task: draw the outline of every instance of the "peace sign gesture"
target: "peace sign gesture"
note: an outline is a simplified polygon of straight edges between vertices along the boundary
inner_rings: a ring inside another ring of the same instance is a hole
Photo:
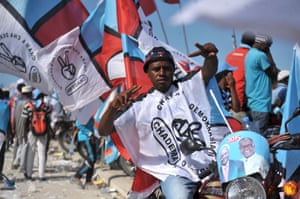
[[[141,86],[138,86],[136,85],[128,89],[123,91],[117,95],[111,103],[110,105],[112,109],[119,110],[123,108],[129,106],[132,101],[132,97],[137,91],[141,89]]]
[[[113,122],[118,111],[130,105],[132,101],[132,97],[137,91],[141,89],[141,86],[134,86],[124,91],[123,91],[116,96],[109,105],[107,109],[104,113],[101,119],[98,127],[98,131],[100,135],[105,136],[109,135],[116,130],[114,130]]]

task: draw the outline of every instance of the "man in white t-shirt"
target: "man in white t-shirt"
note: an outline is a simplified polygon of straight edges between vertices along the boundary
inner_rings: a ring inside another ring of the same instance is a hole
[[[146,57],[144,65],[144,72],[148,75],[154,87],[145,95],[140,96],[133,100],[132,97],[142,86],[135,86],[122,92],[114,98],[103,115],[98,128],[100,135],[109,135],[115,131],[117,132],[130,155],[133,162],[140,168],[158,179],[163,193],[167,199],[177,199],[181,198],[192,199],[197,190],[200,180],[199,175],[208,169],[209,163],[215,158],[213,154],[208,151],[197,151],[189,155],[184,154],[180,149],[180,145],[185,139],[189,138],[194,140],[199,144],[203,144],[208,147],[212,147],[215,143],[214,135],[210,122],[210,105],[206,93],[205,86],[217,70],[218,60],[216,55],[218,51],[214,44],[210,43],[206,43],[201,48],[201,54],[205,59],[203,67],[199,70],[193,71],[183,78],[175,81],[173,79],[175,67],[175,63],[171,53],[162,47],[156,47],[151,50]]]

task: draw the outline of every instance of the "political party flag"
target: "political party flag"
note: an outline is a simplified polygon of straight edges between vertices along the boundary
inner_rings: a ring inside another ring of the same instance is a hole
[[[296,44],[293,50],[293,54],[288,85],[285,103],[284,102],[283,109],[283,114],[281,128],[280,132],[285,134],[286,130],[292,134],[299,133],[300,125],[300,117],[299,115],[287,124],[288,129],[285,129],[285,122],[292,116],[296,109],[296,108],[300,106],[300,48]],[[292,174],[299,166],[299,160],[294,157],[299,157],[300,151],[298,150],[291,150],[289,151],[279,151],[278,157],[281,161],[283,165],[286,169],[286,177],[289,178]]]
[[[8,73],[22,78],[28,83],[34,87],[38,88],[43,92],[48,93],[52,89],[48,84],[48,77],[38,63],[35,51],[41,47],[49,43],[59,36],[67,32],[73,28],[79,25],[87,18],[88,14],[85,8],[79,0],[64,0],[60,1],[56,0],[34,1],[27,0],[19,1],[10,1],[4,0],[0,2],[0,17],[2,20],[0,30],[0,72]]]
[[[130,74],[126,74],[125,64],[124,63],[123,48],[121,38],[121,33],[130,36],[132,41],[137,41],[137,47],[145,56],[154,46],[165,46],[173,55],[177,63],[176,78],[180,77],[186,73],[189,69],[200,65],[188,57],[184,54],[170,46],[157,39],[152,33],[151,25],[150,25],[137,1],[130,0],[128,1],[105,1],[105,13],[111,13],[103,18],[104,27],[103,38],[103,43],[99,53],[95,57],[105,75],[112,83],[114,85],[122,84],[125,78],[129,81]],[[140,79],[144,78],[148,78],[142,70],[139,75]]]
[[[80,109],[89,104],[94,104],[93,101],[97,100],[101,95],[110,90],[110,85],[106,78],[101,70],[99,70],[98,63],[95,61],[94,56],[99,50],[102,47],[103,31],[102,17],[104,16],[104,3],[99,3],[95,9],[82,25],[75,28],[69,32],[61,36],[57,39],[38,51],[37,56],[39,64],[48,66],[45,69],[49,77],[49,81],[58,95],[61,102],[67,110],[72,111]]]
[[[126,74],[127,86],[129,88],[135,85],[142,85],[142,87],[139,93],[147,93],[147,92],[152,86],[152,84],[150,80],[145,73],[144,74],[143,68],[145,57],[145,56],[142,51],[138,48],[138,43],[127,35],[126,34],[122,34],[121,36],[122,40],[122,44],[124,56],[124,61],[126,70]]]
[[[146,91],[146,87],[139,80],[149,80],[145,73],[143,71],[143,62],[145,58],[145,53],[139,49],[135,39],[139,34],[140,29],[142,28],[139,16],[136,5],[137,1],[135,2],[131,0],[125,1],[111,0],[106,2],[105,12],[110,14],[109,16],[105,16],[105,25],[103,37],[103,46],[100,53],[96,58],[101,64],[102,69],[114,86],[123,85],[123,88],[127,88],[134,84],[138,84],[143,85],[143,91]],[[146,190],[147,195],[152,192],[157,185],[157,180],[150,175],[143,172],[138,168],[134,180],[132,187],[132,193],[136,193],[136,195],[144,194]],[[121,140],[117,133],[114,133],[110,136],[123,157],[128,160],[130,157]],[[148,22],[144,23],[148,25]]]

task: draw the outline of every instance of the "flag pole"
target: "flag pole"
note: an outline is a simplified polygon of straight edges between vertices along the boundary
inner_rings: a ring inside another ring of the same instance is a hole
[[[187,53],[188,55],[189,53],[189,49],[187,39],[186,31],[184,23],[183,22],[182,26],[184,37],[185,45]],[[179,10],[181,10],[181,5],[180,0],[178,4],[179,6]]]
[[[237,48],[237,44],[236,39],[235,29],[233,27],[232,34],[232,41],[233,49],[236,49]]]
[[[226,118],[226,117],[223,112],[219,103],[212,89],[209,90],[211,97],[212,95],[213,100],[215,103],[222,117],[230,132],[233,133],[233,131],[229,123]]]
[[[158,7],[156,6],[156,9],[159,20],[161,25],[162,29],[165,39],[166,43],[169,44],[166,32],[164,27],[160,13]],[[155,1],[153,2],[156,4]]]

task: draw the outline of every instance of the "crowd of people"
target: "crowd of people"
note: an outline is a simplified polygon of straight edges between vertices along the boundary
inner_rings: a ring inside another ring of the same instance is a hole
[[[220,74],[216,74],[216,78],[220,81],[219,85],[221,90],[225,108],[232,113],[233,116],[240,121],[243,122],[243,117],[249,117],[253,125],[253,130],[258,132],[267,138],[267,131],[270,127],[281,124],[281,115],[283,110],[289,75],[289,71],[277,68],[270,49],[273,42],[271,36],[264,34],[256,34],[248,31],[243,33],[240,47],[235,49],[226,56],[225,63],[229,65],[227,70],[223,71],[222,75],[227,74],[222,78],[220,78]],[[240,108],[234,108],[237,104],[239,104]]]
[[[28,85],[22,81],[22,82],[17,83],[16,88],[17,92],[11,96],[8,88],[0,88],[0,131],[1,129],[0,138],[0,173],[2,175],[5,158],[5,151],[11,149],[13,153],[13,158],[11,168],[24,174],[24,179],[31,181],[37,179],[41,181],[47,180],[45,174],[47,157],[50,141],[55,135],[55,122],[61,122],[60,120],[68,119],[67,114],[62,105],[59,101],[56,94],[50,97],[41,92],[40,90]],[[80,169],[71,178],[71,182],[74,182],[84,188],[92,184],[92,177],[94,173],[94,165],[98,157],[96,157],[96,143],[94,135],[94,121],[92,116],[90,120],[87,124],[81,124],[76,120],[74,123],[78,129],[78,142],[81,142],[86,146],[81,148],[86,151],[87,156]],[[42,117],[45,124],[44,130],[42,126],[40,131],[34,128],[33,122],[38,122],[35,118],[35,113],[40,114],[36,117]],[[35,154],[37,154],[38,164],[38,175],[35,179],[33,176],[33,169],[35,161]],[[80,181],[84,174],[86,178],[85,181]],[[41,115],[42,112],[45,116]]]
[[[17,86],[17,94],[11,97],[7,97],[5,98],[8,109],[5,113],[9,120],[4,120],[6,128],[1,128],[7,139],[6,138],[1,148],[5,151],[13,144],[13,154],[12,169],[17,169],[24,174],[24,178],[32,181],[32,174],[35,156],[35,152],[37,152],[39,162],[38,167],[38,179],[42,181],[45,180],[45,168],[47,152],[46,150],[49,140],[50,128],[47,128],[43,134],[39,135],[34,134],[31,122],[33,119],[33,112],[35,109],[42,108],[46,112],[45,124],[49,124],[50,119],[51,109],[44,99],[44,94],[37,89],[34,89],[30,86],[20,82]],[[2,89],[2,95],[4,89]],[[0,157],[4,157],[4,154]]]
[[[163,47],[155,47],[147,54],[144,66],[144,71],[152,82],[153,88],[145,95],[135,98],[135,94],[142,86],[136,85],[118,94],[109,105],[102,117],[97,130],[103,136],[107,136],[114,132],[118,134],[129,153],[133,162],[140,168],[157,178],[165,198],[193,198],[201,180],[198,175],[208,168],[209,163],[215,158],[210,154],[202,151],[196,152],[191,155],[185,155],[180,152],[179,146],[184,139],[191,138],[208,146],[213,144],[215,137],[221,137],[210,129],[210,102],[202,99],[208,99],[206,87],[212,79],[216,80],[219,87],[221,101],[218,102],[235,118],[241,122],[244,116],[249,116],[258,131],[262,136],[270,123],[274,107],[282,108],[284,104],[289,73],[278,69],[271,53],[272,38],[268,35],[245,32],[241,39],[241,46],[228,53],[226,60],[218,60],[218,48],[212,43],[206,43],[200,49],[199,55],[204,57],[203,66],[199,69],[191,70],[186,77],[174,81],[175,62],[171,53]],[[32,170],[36,151],[38,155],[38,180],[45,180],[45,171],[47,156],[47,148],[50,138],[49,127],[43,135],[36,135],[31,128],[34,109],[40,107],[46,112],[46,121],[50,126],[52,109],[45,99],[44,94],[28,85],[21,83],[17,85],[18,93],[10,98],[8,89],[1,88],[0,93],[0,131],[0,148],[0,173],[2,173],[5,149],[9,144],[4,141],[7,136],[6,142],[13,142],[14,151],[12,168],[21,170],[27,180],[32,180]],[[93,122],[92,118],[87,124],[76,123],[80,133],[77,139],[85,144],[88,156],[81,167],[71,179],[83,189],[87,184],[91,183],[91,178],[94,171],[95,157],[95,148]],[[82,179],[85,174],[85,186]],[[224,148],[224,157],[227,152]]]

